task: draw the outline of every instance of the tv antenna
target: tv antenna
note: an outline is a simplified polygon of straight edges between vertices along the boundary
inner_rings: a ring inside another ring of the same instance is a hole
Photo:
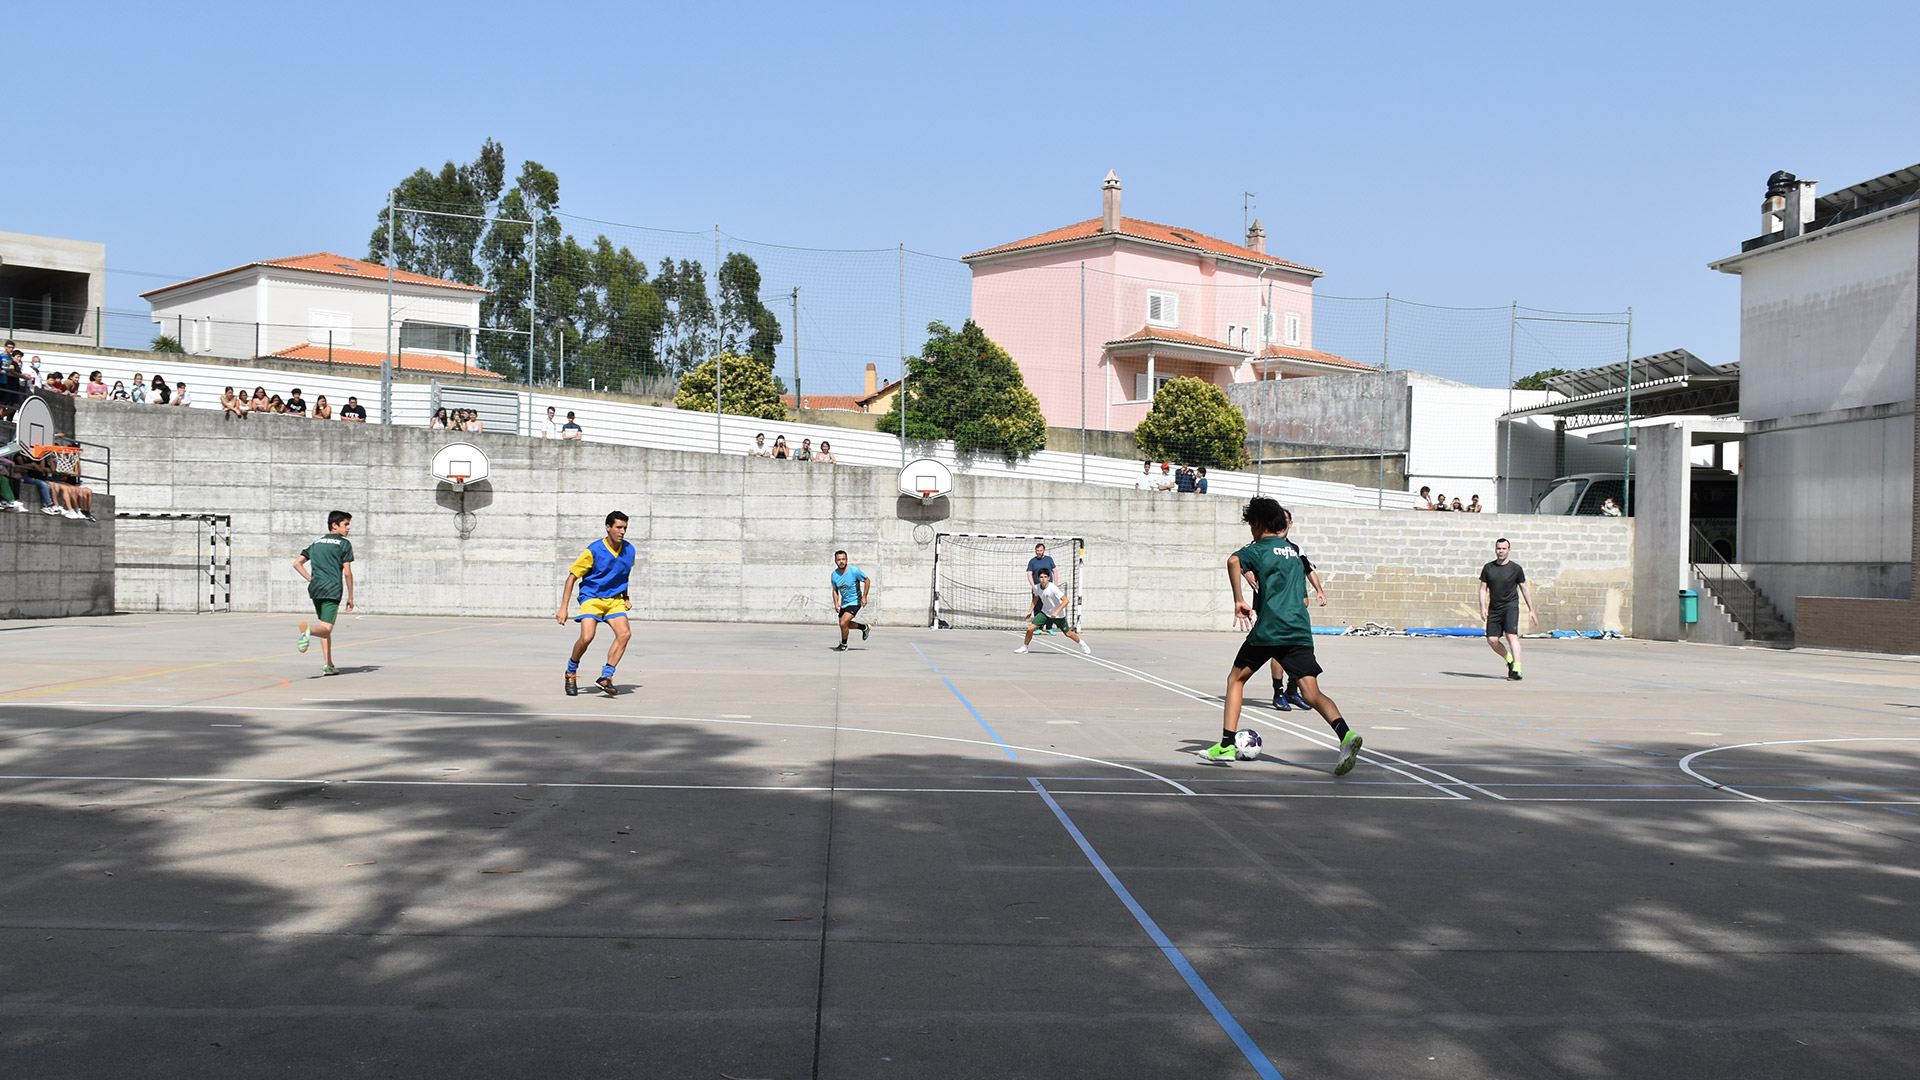
[[[1257,193],[1243,191],[1243,221],[1242,236],[1246,234],[1250,226],[1250,209],[1252,201],[1257,198]]]

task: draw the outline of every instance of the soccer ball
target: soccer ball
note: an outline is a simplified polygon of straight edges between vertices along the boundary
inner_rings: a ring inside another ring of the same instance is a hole
[[[1236,756],[1238,760],[1247,761],[1256,760],[1260,755],[1263,742],[1259,732],[1249,729],[1242,729],[1236,733],[1235,740]]]

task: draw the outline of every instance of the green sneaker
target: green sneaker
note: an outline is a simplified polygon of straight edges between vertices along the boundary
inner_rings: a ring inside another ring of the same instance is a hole
[[[324,676],[331,676],[340,674],[339,669],[335,665],[328,664],[323,667],[321,674]]]
[[[304,653],[308,651],[310,641],[309,624],[304,621],[300,623],[300,630],[296,645],[297,652]]]
[[[1342,754],[1334,769],[1334,776],[1342,776],[1350,772],[1356,762],[1356,758],[1363,745],[1363,740],[1359,733],[1350,730],[1343,740],[1340,746]]]
[[[1202,754],[1204,759],[1211,762],[1229,763],[1237,759],[1237,750],[1233,745],[1221,743],[1208,747]]]

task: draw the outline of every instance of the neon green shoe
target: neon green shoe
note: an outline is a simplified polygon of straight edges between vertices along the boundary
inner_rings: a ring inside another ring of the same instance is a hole
[[[1221,743],[1209,747],[1201,754],[1204,759],[1211,762],[1229,763],[1237,759],[1237,750],[1233,745]]]
[[[328,664],[322,667],[322,676],[332,676],[340,674],[339,670],[335,665]]]
[[[1356,761],[1357,756],[1363,745],[1363,740],[1359,733],[1350,730],[1343,740],[1340,746],[1342,756],[1333,770],[1335,776],[1342,776],[1350,772]]]
[[[304,653],[308,651],[310,639],[309,628],[309,624],[304,621],[300,623],[300,630],[296,645],[297,652]]]

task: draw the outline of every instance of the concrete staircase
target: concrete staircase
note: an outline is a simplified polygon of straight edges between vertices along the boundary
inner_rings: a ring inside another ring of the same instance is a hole
[[[1707,594],[1744,634],[1755,643],[1782,648],[1793,647],[1794,633],[1791,626],[1756,585],[1748,586],[1731,579],[1727,580],[1723,589],[1710,571],[1697,575]],[[1733,565],[1732,569],[1750,583],[1751,579],[1742,568]]]

